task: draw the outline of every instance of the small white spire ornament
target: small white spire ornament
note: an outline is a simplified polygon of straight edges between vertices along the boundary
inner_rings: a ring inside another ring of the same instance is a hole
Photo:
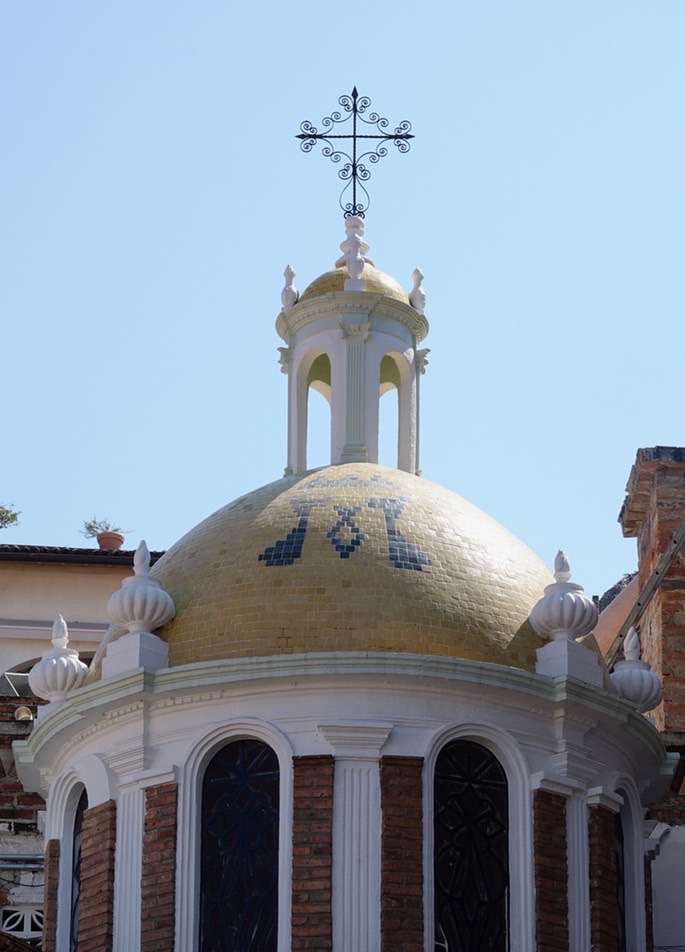
[[[559,550],[554,563],[555,573],[555,582],[544,589],[544,595],[536,604],[530,614],[530,622],[537,633],[543,637],[556,641],[563,640],[574,640],[592,631],[597,623],[598,609],[594,602],[585,595],[583,587],[570,581],[571,576],[569,560],[563,551]]]
[[[123,579],[120,588],[110,597],[107,607],[108,613],[117,624],[128,632],[108,645],[106,656],[103,661],[103,676],[107,678],[141,668],[156,670],[166,667],[168,663],[168,645],[153,632],[175,617],[175,606],[172,598],[150,574],[150,553],[145,541],[141,541],[134,555],[134,575]]]
[[[635,628],[631,627],[626,637],[623,648],[624,660],[618,661],[615,666],[614,672],[610,675],[611,681],[618,695],[634,704],[640,713],[645,713],[654,709],[661,701],[664,689],[663,684],[656,674],[652,672],[648,663],[640,659],[641,650],[639,636]]]
[[[424,315],[426,302],[426,295],[424,290],[421,286],[424,279],[424,275],[420,268],[417,267],[412,274],[413,287],[409,294],[409,300],[411,305],[420,315]]]
[[[584,593],[583,587],[570,581],[571,575],[569,561],[564,552],[560,550],[555,559],[555,582],[545,587],[543,596],[533,608],[529,617],[531,625],[538,634],[550,641],[537,650],[536,672],[554,678],[572,678],[601,689],[604,683],[604,670],[595,652],[575,640],[592,631],[597,621],[598,608]]]
[[[299,299],[300,294],[294,285],[294,280],[296,273],[288,263],[283,273],[285,280],[285,285],[281,292],[282,311],[287,311],[296,304]]]
[[[58,615],[52,627],[52,646],[33,667],[29,674],[29,685],[34,694],[49,701],[54,705],[60,705],[64,703],[69,693],[82,685],[88,669],[86,665],[80,661],[78,651],[68,648],[69,637],[66,622],[62,616]],[[40,708],[38,714],[40,718],[44,709]]]
[[[365,290],[365,282],[362,277],[366,261],[365,256],[370,246],[363,240],[364,230],[364,223],[361,218],[353,216],[345,219],[346,239],[341,243],[340,248],[343,253],[343,260],[347,267],[349,277],[344,284],[344,290]]]

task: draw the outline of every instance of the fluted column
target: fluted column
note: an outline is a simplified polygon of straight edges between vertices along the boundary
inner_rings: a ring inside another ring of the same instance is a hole
[[[366,409],[367,397],[366,392],[365,354],[364,345],[369,336],[370,324],[367,320],[359,322],[343,322],[340,326],[341,335],[346,342],[346,389],[345,412],[345,445],[342,450],[340,462],[369,461],[368,452],[369,436],[367,432],[368,424]],[[378,390],[377,381],[374,381],[374,392]]]
[[[381,749],[390,733],[391,725],[326,725],[319,728],[331,747],[335,758],[333,824],[333,952],[380,952],[381,819],[379,762]]]

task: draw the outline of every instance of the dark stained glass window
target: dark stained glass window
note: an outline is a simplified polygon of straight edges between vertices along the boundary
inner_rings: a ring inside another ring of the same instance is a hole
[[[260,741],[247,739],[230,743],[220,749],[210,762],[204,776],[202,792],[200,940],[200,952],[277,952],[278,888],[279,771],[277,757],[272,749]]]
[[[434,783],[434,879],[435,901],[435,949],[447,952],[505,952],[508,948],[508,793],[506,776],[500,763],[489,750],[477,743],[466,740],[457,740],[447,744],[440,753],[436,762]]]
[[[88,799],[85,789],[81,795],[76,808],[74,819],[72,842],[71,885],[70,914],[70,952],[78,952],[78,937],[80,902],[81,882],[82,827],[84,814],[88,807]]]

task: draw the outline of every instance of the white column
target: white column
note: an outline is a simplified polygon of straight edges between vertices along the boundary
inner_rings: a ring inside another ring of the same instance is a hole
[[[127,952],[140,947],[141,917],[141,885],[144,802],[143,792],[138,784],[134,783],[129,786],[121,788],[117,808],[114,915],[114,929],[113,946],[114,952]]]
[[[341,456],[340,462],[368,461],[367,434],[365,351],[364,345],[369,336],[370,325],[369,321],[349,322],[340,323],[340,333],[346,344],[345,443]]]
[[[372,725],[325,725],[318,728],[331,746],[335,759],[333,821],[332,911],[333,919],[333,952],[379,952],[381,939],[380,926],[381,828],[380,780],[379,765],[381,749],[392,729],[390,724]]]
[[[587,877],[589,866],[588,822],[588,810],[584,791],[576,792],[567,800],[567,821],[569,893],[568,897],[569,911],[569,952],[587,952],[591,944],[590,921],[590,901]]]

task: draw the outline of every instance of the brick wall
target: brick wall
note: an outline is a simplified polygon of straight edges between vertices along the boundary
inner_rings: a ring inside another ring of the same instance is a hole
[[[423,952],[423,802],[422,781],[423,759],[419,757],[386,756],[381,759],[380,772],[382,823],[381,864],[381,952]]]
[[[685,449],[670,447],[654,447],[639,450],[628,481],[627,494],[619,518],[625,536],[637,538],[639,562],[639,586],[644,586],[676,531],[685,518]],[[642,656],[664,683],[664,700],[654,713],[658,729],[670,735],[682,735],[685,731],[685,550],[681,551],[663,579],[659,589],[640,621]]]
[[[591,913],[591,952],[618,952],[618,933],[616,900],[617,894],[617,883],[614,851],[615,841],[615,814],[603,805],[593,804],[589,808],[590,891]]]
[[[569,947],[568,900],[568,877],[566,797],[543,790],[536,790],[534,796],[534,859],[536,902],[536,932],[537,952],[568,952]]]
[[[55,952],[56,946],[56,937],[58,904],[58,895],[60,860],[60,842],[56,839],[51,839],[46,843],[44,875],[44,917],[42,947],[42,952]]]
[[[33,727],[34,721],[16,721],[15,714],[17,708],[25,706],[30,708],[35,718],[38,704],[44,703],[33,697],[19,697],[14,696],[0,696],[0,821],[10,821],[17,830],[35,828],[37,812],[45,807],[44,801],[38,794],[25,791],[18,779],[11,746],[15,740],[22,740],[28,737]]]
[[[169,782],[149,787],[145,791],[145,804],[141,888],[141,941],[140,952],[170,952],[174,949],[175,935],[175,893],[177,838],[177,783]]]
[[[325,952],[332,949],[332,839],[334,760],[330,755],[293,757],[294,781],[292,887],[292,934],[291,947],[294,952]]]
[[[645,904],[646,938],[646,952],[654,952],[653,927],[653,899],[652,876],[652,856],[646,855],[644,859]]]
[[[116,804],[112,799],[84,811],[82,834],[80,910],[78,936],[78,952],[112,952],[116,821]]]

